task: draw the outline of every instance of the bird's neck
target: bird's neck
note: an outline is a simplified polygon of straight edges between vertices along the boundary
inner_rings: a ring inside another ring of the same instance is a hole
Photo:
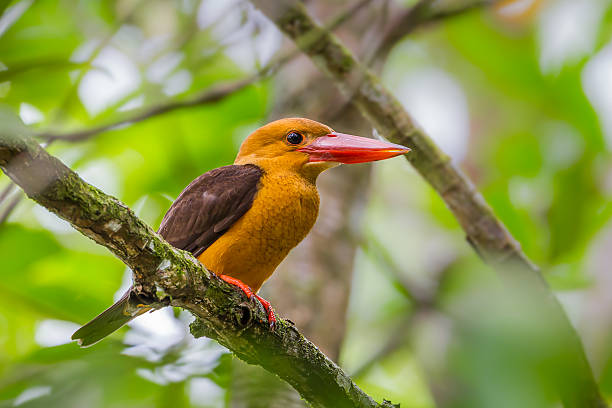
[[[316,180],[320,173],[328,169],[339,165],[339,163],[329,162],[306,163],[288,159],[278,158],[271,158],[251,156],[241,157],[239,156],[233,164],[242,165],[250,164],[255,165],[262,169],[266,174],[301,178],[306,182],[316,185]]]

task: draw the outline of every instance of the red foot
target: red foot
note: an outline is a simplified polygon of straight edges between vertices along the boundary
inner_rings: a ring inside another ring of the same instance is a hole
[[[228,283],[235,286],[239,287],[245,294],[250,301],[254,296],[260,302],[264,309],[267,313],[269,326],[273,330],[276,323],[276,319],[274,311],[271,305],[268,301],[256,294],[254,294],[250,287],[244,283],[240,280],[227,275],[218,275],[219,278]]]
[[[254,296],[257,298],[264,308],[267,313],[269,326],[273,330],[275,326],[276,322],[275,312],[274,311],[271,305],[268,301],[256,294]]]
[[[254,296],[253,292],[249,286],[245,284],[240,280],[227,275],[218,275],[220,279],[232,285],[239,287],[245,294],[249,300]]]

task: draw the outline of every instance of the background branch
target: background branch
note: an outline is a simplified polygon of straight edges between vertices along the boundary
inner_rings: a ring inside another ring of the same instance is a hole
[[[516,262],[532,270],[537,270],[521,251],[520,247],[479,194],[465,177],[425,133],[415,125],[413,120],[389,91],[382,85],[377,77],[357,62],[351,53],[340,43],[338,39],[313,21],[303,6],[296,2],[285,2],[283,7],[275,7],[277,3],[265,0],[252,1],[265,12],[323,70],[334,79],[336,84],[350,99],[377,130],[381,134],[390,141],[410,146],[414,150],[405,157],[442,197],[455,216],[466,233],[467,239],[475,245],[483,256],[492,264],[502,264],[512,261]]]
[[[424,131],[416,126],[413,120],[375,75],[360,64],[346,47],[334,36],[327,32],[310,17],[302,3],[294,1],[251,0],[261,10],[313,60],[318,67],[328,74],[378,131],[391,141],[409,146],[414,150],[406,158],[437,192],[444,200],[464,230],[468,241],[484,259],[501,272],[510,276],[518,274],[538,292],[543,308],[550,312],[561,328],[566,348],[573,358],[571,362],[575,375],[569,387],[567,383],[560,384],[558,390],[566,407],[603,407],[608,406],[600,393],[579,338],[560,305],[539,274],[537,269],[522,252],[519,245],[468,180],[451,162],[450,158],[441,151]]]
[[[256,74],[240,80],[219,84],[202,92],[196,96],[182,101],[175,101],[146,108],[109,123],[102,125],[78,131],[63,133],[44,132],[38,135],[38,136],[51,142],[58,140],[68,141],[72,142],[83,141],[100,133],[122,126],[140,122],[153,117],[174,111],[179,109],[203,105],[209,103],[218,102],[253,84],[262,78],[265,74],[266,70],[262,70]]]
[[[457,16],[488,6],[492,5],[499,0],[471,0],[457,7],[443,9],[435,6],[436,1],[430,0],[420,0],[419,2],[395,19],[393,23],[389,25],[375,50],[373,56],[367,61],[381,60],[385,60],[391,50],[395,44],[417,29],[426,25]]]
[[[40,133],[39,137],[45,139],[50,143],[57,140],[76,142],[85,140],[100,133],[119,127],[139,122],[180,109],[198,106],[218,102],[269,76],[300,54],[299,50],[293,49],[273,59],[254,74],[242,79],[214,85],[209,89],[205,89],[194,96],[185,100],[167,102],[130,113],[120,118],[105,124],[82,130],[64,133],[48,131]],[[373,0],[361,0],[350,5],[340,12],[325,25],[325,30],[331,32],[345,23],[357,12]]]

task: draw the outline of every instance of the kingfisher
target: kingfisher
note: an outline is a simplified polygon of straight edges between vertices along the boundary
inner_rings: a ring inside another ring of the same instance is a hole
[[[304,118],[287,118],[272,122],[256,130],[245,139],[233,164],[211,170],[198,177],[189,184],[172,204],[162,220],[158,233],[175,248],[191,252],[206,268],[228,283],[239,287],[249,299],[256,298],[266,311],[269,324],[272,330],[277,319],[271,304],[256,293],[287,255],[310,231],[318,216],[319,197],[316,185],[317,177],[324,171],[339,165],[377,161],[408,153],[410,148],[384,141],[335,132],[329,126]],[[152,309],[142,302],[131,288],[115,304],[75,332],[71,338],[84,347],[94,344],[137,316]]]

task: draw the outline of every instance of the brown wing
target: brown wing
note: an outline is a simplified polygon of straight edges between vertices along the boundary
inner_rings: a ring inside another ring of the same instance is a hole
[[[212,170],[200,176],[187,186],[171,206],[162,221],[158,232],[171,244],[177,248],[189,251],[197,257],[224,233],[243,215],[250,209],[257,191],[262,172],[260,168],[254,165],[230,165]]]

